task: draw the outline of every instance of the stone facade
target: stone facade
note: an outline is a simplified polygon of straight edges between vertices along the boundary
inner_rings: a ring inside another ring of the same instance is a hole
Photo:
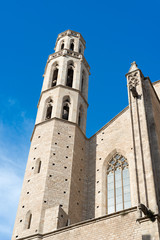
[[[14,228],[12,240],[19,239],[74,240],[90,239],[94,240],[114,239],[159,240],[160,220],[159,214],[160,208],[160,103],[160,82],[158,81],[152,84],[149,78],[145,78],[134,61],[129,71],[126,75],[128,88],[129,106],[120,113],[88,140],[85,135],[86,127],[88,88],[89,66],[84,57],[85,41],[79,33],[69,30],[58,35],[55,48],[55,53],[50,55],[47,61],[41,95],[39,101],[36,121],[31,140],[31,145],[21,195]],[[112,161],[113,169],[109,168]]]

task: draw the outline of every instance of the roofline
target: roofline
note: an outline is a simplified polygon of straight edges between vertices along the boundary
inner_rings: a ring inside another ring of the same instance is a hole
[[[108,122],[101,128],[93,135],[89,138],[87,139],[89,140],[98,134],[98,133],[106,128],[119,117],[125,112],[129,109],[129,105],[126,107],[119,113],[113,118]],[[160,83],[160,80],[158,80],[154,82],[153,81],[152,85],[157,85],[155,84]],[[151,81],[150,82],[151,84]]]
[[[119,113],[107,123],[93,135],[89,138],[87,139],[89,140],[98,134],[98,133],[106,128],[113,122],[118,118],[125,112],[129,109],[129,106],[126,107]]]
[[[160,82],[160,80],[158,80],[154,82],[151,84],[155,85]]]

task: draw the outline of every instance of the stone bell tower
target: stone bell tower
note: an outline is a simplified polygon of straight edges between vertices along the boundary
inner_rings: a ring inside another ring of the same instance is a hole
[[[58,35],[55,47],[55,52],[48,57],[44,75],[44,80],[38,106],[38,110],[35,125],[31,139],[31,145],[21,195],[12,239],[27,239],[31,236],[35,236],[35,240],[37,235],[50,232],[64,226],[86,219],[85,205],[86,201],[86,174],[85,170],[86,160],[86,139],[85,135],[86,127],[86,119],[88,103],[87,104],[88,90],[88,79],[90,67],[84,57],[85,41],[80,33],[68,30]]]

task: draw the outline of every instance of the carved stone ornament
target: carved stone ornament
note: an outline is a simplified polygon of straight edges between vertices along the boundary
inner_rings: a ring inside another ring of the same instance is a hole
[[[128,82],[129,88],[136,87],[138,84],[139,86],[139,83],[138,72],[135,72],[133,73],[128,76]]]

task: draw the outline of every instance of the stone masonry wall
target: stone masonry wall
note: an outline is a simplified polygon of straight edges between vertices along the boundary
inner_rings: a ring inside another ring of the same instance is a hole
[[[107,163],[116,152],[120,153],[128,159],[130,174],[131,196],[132,202],[132,206],[136,206],[135,182],[135,172],[131,170],[134,169],[133,160],[133,154],[132,137],[130,117],[130,113],[128,108],[124,110],[99,131],[95,135],[89,139],[89,169],[88,174],[89,178],[88,185],[88,214],[89,218],[98,217],[102,216],[107,214],[107,210],[106,195],[107,197],[106,188],[106,184],[107,174],[106,176],[107,168]]]
[[[86,211],[87,200],[86,197],[86,169],[87,165],[86,150],[86,139],[84,135],[78,127],[77,127],[75,131],[74,148],[73,160],[72,169],[71,181],[70,194],[69,215],[70,219],[71,219],[71,223],[74,223],[79,222],[85,219]]]
[[[152,222],[148,219],[143,218],[137,222],[137,213],[135,208],[129,210],[123,211],[100,218],[85,222],[80,223],[76,225],[71,226],[67,228],[64,228],[54,232],[49,233],[43,236],[33,236],[32,239],[37,240],[43,239],[48,240],[75,240],[86,240],[90,239],[95,240],[159,240],[159,225],[158,221]]]
[[[53,125],[53,121],[49,121],[37,126],[34,131],[31,143],[30,151],[26,168],[22,190],[17,213],[13,235],[12,239],[16,239],[16,236],[20,237],[32,234],[40,231],[39,227],[41,217],[41,213],[43,201],[43,194],[45,187],[45,181],[48,167],[48,163],[50,156],[50,146],[52,137]],[[32,223],[30,229],[25,229],[27,211],[31,211],[32,215]],[[35,172],[37,159],[41,160],[41,168],[39,173]]]

